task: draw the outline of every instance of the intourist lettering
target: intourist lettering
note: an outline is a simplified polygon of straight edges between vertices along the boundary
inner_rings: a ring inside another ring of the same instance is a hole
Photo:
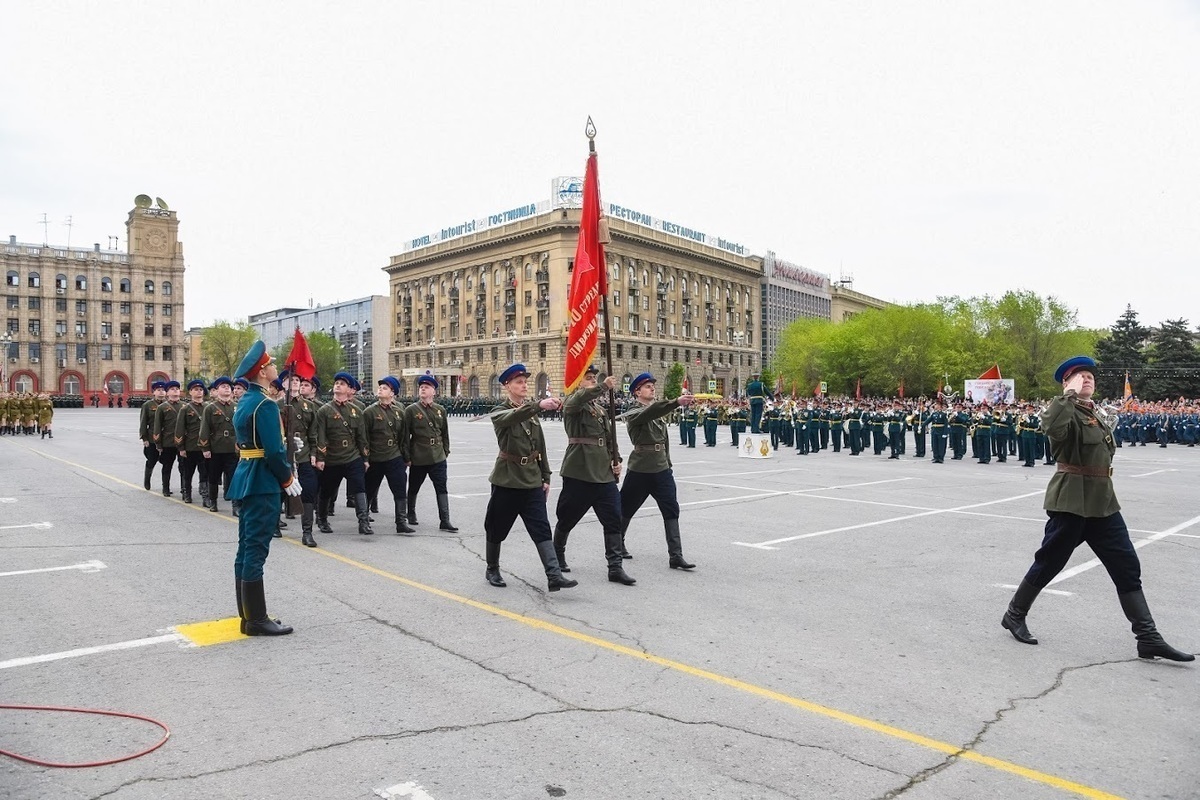
[[[441,229],[440,235],[440,239],[444,240],[475,232],[476,223],[473,219],[462,224]]]

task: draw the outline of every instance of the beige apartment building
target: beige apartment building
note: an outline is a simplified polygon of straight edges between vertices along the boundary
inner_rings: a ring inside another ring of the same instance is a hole
[[[394,307],[389,368],[403,383],[404,394],[415,394],[415,377],[428,371],[439,377],[443,396],[487,397],[500,394],[496,376],[510,363],[523,362],[535,378],[538,393],[563,393],[567,328],[567,301],[582,212],[572,205],[571,189],[562,187],[556,200],[531,204],[413,240],[386,266]],[[612,240],[607,247],[609,325],[613,370],[624,385],[644,370],[664,381],[670,365],[683,363],[690,389],[728,394],[761,367],[759,320],[763,260],[739,245],[610,204],[606,208]],[[594,362],[606,373],[606,353],[598,351]]]
[[[835,323],[843,322],[855,315],[869,309],[883,309],[894,304],[857,291],[852,288],[852,281],[843,280],[830,284],[831,320]]]
[[[128,252],[101,249],[98,243],[90,249],[21,243],[11,236],[0,252],[5,280],[6,325],[0,339],[4,352],[2,380],[5,390],[89,396],[106,388],[114,396],[148,393],[150,381],[162,378],[182,379],[187,356],[184,345],[184,261],[176,213],[141,196],[126,220]]]

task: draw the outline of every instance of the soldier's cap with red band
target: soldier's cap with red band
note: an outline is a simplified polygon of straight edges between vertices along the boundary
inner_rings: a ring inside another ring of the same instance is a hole
[[[256,378],[261,369],[271,362],[271,358],[262,340],[258,340],[251,347],[240,363],[234,374],[234,379],[243,378],[250,380]]]
[[[1080,355],[1071,358],[1062,363],[1057,369],[1054,376],[1055,381],[1061,384],[1067,380],[1072,374],[1081,370],[1085,370],[1095,375],[1097,364],[1093,359],[1087,356]]]

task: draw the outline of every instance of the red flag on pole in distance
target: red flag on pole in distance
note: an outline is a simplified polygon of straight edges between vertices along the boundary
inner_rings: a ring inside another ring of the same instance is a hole
[[[600,300],[607,290],[606,272],[607,268],[603,245],[600,239],[601,211],[598,181],[597,155],[592,151],[587,162],[583,191],[583,202],[579,236],[568,295],[568,311],[569,325],[567,343],[564,388],[566,394],[573,392],[581,381],[597,349]]]
[[[815,386],[813,390],[813,396],[820,396],[821,392],[820,381]]]
[[[979,380],[998,380],[1002,379],[1001,373],[997,363],[994,366],[979,376]]]
[[[294,335],[293,348],[285,360],[285,366],[301,378],[310,381],[316,374],[316,367],[311,352],[302,332],[297,325]]]
[[[905,397],[904,382],[903,376],[900,380],[898,389],[899,393],[899,397],[902,399]]]
[[[859,378],[856,383],[856,392],[855,394],[856,400],[861,400],[861,378]]]

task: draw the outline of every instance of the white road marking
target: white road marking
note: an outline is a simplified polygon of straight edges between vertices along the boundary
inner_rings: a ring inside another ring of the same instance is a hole
[[[17,502],[17,498],[9,497],[0,497],[0,503],[13,503]]]
[[[52,567],[26,570],[5,572],[0,573],[0,577],[4,577],[69,570],[79,570],[83,572],[96,572],[107,568],[105,564],[97,560],[66,566]]]
[[[52,523],[48,522],[39,522],[37,523],[14,525],[0,526],[0,530],[7,530],[28,528],[41,529],[49,529],[53,527]]]
[[[1074,593],[1061,590],[1043,589],[1041,593],[1058,595],[1061,596],[1074,596]],[[1019,587],[1015,585],[1001,584],[994,584],[994,587],[1012,590],[1018,589]]]
[[[4,661],[0,661],[0,670],[107,652],[131,649],[170,642],[187,642],[187,638],[177,632],[163,635],[91,647],[79,648],[72,650],[55,653],[11,659]]]
[[[1134,549],[1139,549],[1153,542],[1172,535],[1179,535],[1181,531],[1200,522],[1200,516],[1196,516],[1167,530],[1152,534],[1148,537],[1133,542]],[[1092,559],[1070,569],[1065,570],[1053,579],[1048,585],[1054,585],[1091,569],[1101,564],[1100,559]]]
[[[1159,469],[1151,472],[1127,476],[1131,478],[1136,478],[1145,477],[1168,472],[1174,472],[1179,470],[1173,469]]]
[[[1012,501],[1043,494],[1044,490],[1040,490],[1010,497],[946,509],[937,509],[876,521],[847,526],[756,543],[732,542],[736,545],[760,549],[778,549],[771,546],[773,545],[836,533],[872,527],[923,517],[960,511]]]
[[[1182,537],[1200,539],[1200,535],[1189,534],[1179,533],[1175,533],[1171,535]]]
[[[432,795],[426,792],[420,785],[415,782],[407,782],[389,787],[385,789],[375,789],[374,792],[377,796],[389,800],[395,800],[406,797],[413,798],[413,800],[435,800]]]

